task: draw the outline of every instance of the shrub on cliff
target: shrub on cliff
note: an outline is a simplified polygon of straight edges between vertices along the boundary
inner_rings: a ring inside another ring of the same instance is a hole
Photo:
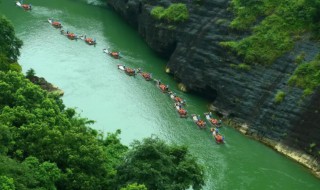
[[[285,97],[285,92],[284,92],[280,90],[278,91],[277,92],[274,98],[274,102],[277,104],[281,103],[284,99]]]
[[[155,7],[151,10],[151,14],[155,19],[160,20],[164,20],[168,22],[182,22],[188,20],[189,16],[189,13],[187,8],[185,4],[181,3],[174,3],[169,6],[169,7],[165,9],[164,7],[159,6]]]
[[[304,89],[304,95],[308,95],[313,93],[314,90],[320,86],[320,53],[313,61],[305,63],[300,64],[295,71],[291,77],[290,76],[289,83],[290,85],[294,85],[303,89]]]

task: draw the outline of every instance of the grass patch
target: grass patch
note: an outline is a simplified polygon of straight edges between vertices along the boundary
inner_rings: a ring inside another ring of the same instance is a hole
[[[309,95],[313,93],[316,88],[320,86],[320,55],[319,53],[314,60],[310,62],[302,63],[298,66],[293,74],[288,81],[289,85],[293,85],[301,88],[304,89],[304,95]]]
[[[185,4],[181,3],[173,3],[167,8],[166,8],[159,6],[154,7],[151,11],[151,14],[155,19],[160,20],[161,20],[173,23],[186,21],[187,20],[189,19],[189,12]]]
[[[230,25],[233,28],[240,30],[247,30],[252,32],[251,35],[239,41],[232,41],[219,43],[223,46],[227,47],[236,52],[238,56],[242,57],[244,62],[248,64],[258,63],[267,65],[273,63],[278,58],[293,48],[294,42],[294,36],[298,36],[302,33],[313,30],[315,27],[315,30],[320,30],[318,18],[320,15],[320,0],[298,0],[294,1],[290,0],[284,0],[280,1],[276,0],[232,0],[231,10],[235,13],[235,18]]]
[[[304,52],[300,53],[300,54],[296,56],[295,61],[296,64],[301,64],[305,59],[306,54]]]
[[[284,100],[285,96],[285,92],[284,92],[280,90],[276,93],[276,94],[274,98],[274,102],[277,104],[279,104]]]
[[[234,69],[245,71],[247,71],[251,70],[251,66],[243,63],[242,63],[238,65],[234,64],[230,64],[230,67]]]

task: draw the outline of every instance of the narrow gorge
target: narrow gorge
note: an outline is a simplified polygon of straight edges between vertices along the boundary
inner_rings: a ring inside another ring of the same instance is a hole
[[[319,113],[320,103],[320,95],[318,85],[312,93],[305,94],[304,89],[288,84],[289,80],[299,65],[295,62],[302,53],[304,61],[309,62],[315,59],[319,51],[319,42],[310,39],[310,33],[305,33],[296,38],[292,48],[278,57],[270,64],[253,64],[249,66],[243,63],[243,57],[223,46],[220,42],[237,41],[251,35],[249,31],[241,31],[231,28],[230,24],[235,17],[230,8],[231,0],[184,0],[178,2],[186,5],[189,12],[189,17],[187,21],[176,23],[172,23],[156,19],[151,14],[152,9],[157,6],[168,7],[173,3],[178,3],[177,1],[164,0],[160,1],[150,0],[107,0],[108,4],[131,25],[138,30],[139,34],[143,37],[148,45],[159,55],[168,59],[166,69],[187,91],[199,94],[213,101],[210,109],[220,114],[241,132],[263,142],[269,146],[301,163],[312,170],[319,178],[320,174],[320,124],[320,117]]]

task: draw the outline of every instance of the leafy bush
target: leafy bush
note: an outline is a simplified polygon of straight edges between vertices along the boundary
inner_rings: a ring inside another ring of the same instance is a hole
[[[164,8],[160,6],[158,6],[154,7],[151,11],[151,15],[158,20],[161,20],[164,14],[165,10]]]
[[[182,22],[188,20],[189,16],[189,13],[187,8],[185,4],[181,3],[173,3],[167,8],[166,9],[160,6],[158,6],[154,7],[151,11],[151,14],[155,19],[160,20],[164,20],[168,22]]]
[[[275,103],[279,104],[280,103],[284,100],[285,96],[285,92],[284,92],[280,90],[279,90],[275,96],[274,101]]]
[[[312,61],[307,63],[303,63],[298,66],[292,76],[290,77],[289,82],[290,85],[294,85],[303,89],[304,89],[304,95],[308,95],[312,94],[315,89],[320,86],[320,55],[319,55]]]

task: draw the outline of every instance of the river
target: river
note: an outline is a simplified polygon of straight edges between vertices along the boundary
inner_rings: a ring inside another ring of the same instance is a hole
[[[156,87],[154,83],[145,81],[140,76],[130,77],[117,69],[117,64],[123,64],[135,68],[139,67],[144,70],[152,73],[154,78],[160,79],[187,101],[187,109],[189,113],[201,114],[207,111],[208,101],[197,96],[183,93],[177,90],[177,85],[171,76],[165,74],[164,70],[166,61],[156,56],[134,29],[133,29],[112,10],[106,7],[93,5],[80,0],[26,0],[25,3],[32,3],[33,10],[29,12],[15,6],[14,1],[8,0],[1,0],[0,7],[0,13],[10,19],[15,27],[17,36],[24,41],[19,62],[23,67],[24,72],[31,68],[35,69],[37,75],[45,78],[65,91],[63,98],[64,102],[67,106],[76,108],[81,116],[97,121],[92,127],[105,133],[121,129],[121,138],[123,143],[128,145],[135,139],[140,140],[154,134],[169,142],[189,146],[191,153],[195,155],[205,167],[206,175],[206,185],[203,189],[212,190],[244,190],[269,189],[280,190],[320,189],[320,181],[311,174],[307,169],[267,147],[242,135],[231,127],[223,127],[221,131],[225,136],[227,144],[217,145],[211,136],[208,129],[204,131],[197,128],[191,119],[181,119],[174,109],[172,101]],[[80,40],[72,41],[60,34],[59,30],[49,25],[47,19],[52,17],[59,19],[62,23],[65,30],[79,34],[84,34],[97,40],[97,47],[89,46]],[[103,53],[102,49],[107,47],[120,51],[124,59],[116,60]]]

